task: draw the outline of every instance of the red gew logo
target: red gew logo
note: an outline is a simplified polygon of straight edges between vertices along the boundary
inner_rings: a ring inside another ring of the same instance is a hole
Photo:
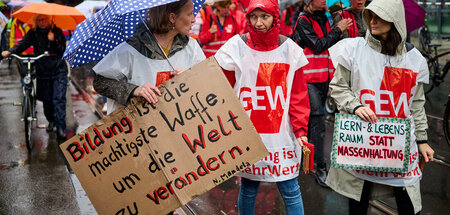
[[[166,81],[170,79],[171,77],[170,73],[172,72],[158,72],[157,74],[156,81],[156,85],[154,86],[157,86]]]
[[[368,105],[375,112],[377,116],[400,118],[407,118],[405,113],[408,108],[408,102],[411,97],[411,90],[416,84],[417,73],[415,73],[409,69],[389,67],[385,67],[383,79],[379,91],[377,92],[367,89],[361,90],[360,99],[361,103]]]
[[[284,111],[286,107],[287,87],[286,78],[289,71],[289,64],[279,63],[261,63],[259,67],[255,88],[244,87],[240,89],[239,97],[246,111],[251,111],[250,117],[258,133],[279,133],[281,123]]]

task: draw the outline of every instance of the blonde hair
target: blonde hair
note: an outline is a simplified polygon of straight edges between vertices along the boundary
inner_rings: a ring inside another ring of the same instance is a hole
[[[53,18],[54,17],[50,15],[40,14],[36,14],[34,15],[33,16],[33,24],[32,29],[35,30],[36,30],[38,21],[37,20],[39,16],[44,16],[49,18],[49,21],[52,27],[54,25]]]

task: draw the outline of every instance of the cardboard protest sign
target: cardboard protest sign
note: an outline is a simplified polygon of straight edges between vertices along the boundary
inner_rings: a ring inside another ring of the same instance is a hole
[[[408,170],[408,166],[410,150],[410,143],[411,125],[409,119],[390,118],[378,117],[378,121],[373,124],[363,121],[356,115],[343,114],[337,113],[335,119],[332,152],[332,167],[337,168],[341,168],[373,171],[382,172],[389,172],[406,173]]]
[[[131,100],[130,105],[118,109],[60,146],[65,156],[76,174],[94,206],[99,214],[166,214],[228,179],[269,154],[252,124],[239,102],[222,71],[214,58],[209,58],[185,72],[158,86],[162,93],[157,104],[150,104],[141,98]]]

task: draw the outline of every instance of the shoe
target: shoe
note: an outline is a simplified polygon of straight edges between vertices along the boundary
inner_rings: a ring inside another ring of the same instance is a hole
[[[57,131],[56,135],[57,133],[57,138],[60,139],[66,139],[66,135],[63,129],[58,128]]]
[[[48,132],[50,132],[54,131],[55,125],[55,123],[53,122],[49,122],[49,123],[46,128],[47,133]]]
[[[318,167],[321,165],[318,165],[315,174],[315,179],[318,184],[322,187],[326,188],[330,188],[329,187],[325,182],[326,182],[327,174],[326,166],[324,166]]]

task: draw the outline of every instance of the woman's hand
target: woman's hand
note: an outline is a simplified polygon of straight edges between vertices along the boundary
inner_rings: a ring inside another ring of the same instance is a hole
[[[375,114],[370,108],[366,107],[359,107],[355,112],[356,116],[357,115],[363,120],[367,122],[373,123],[377,122],[377,119]]]
[[[7,58],[10,54],[10,52],[6,50],[4,51],[2,51],[1,54],[3,58]]]
[[[349,18],[345,18],[347,19],[343,19],[337,23],[337,27],[340,28],[341,32],[343,32],[348,29],[352,24],[353,26],[352,20]]]
[[[218,30],[216,25],[212,25],[210,29],[210,33],[213,34],[215,34]]]
[[[153,85],[147,83],[137,88],[136,89],[134,92],[134,96],[139,97],[137,96],[145,98],[149,103],[155,103],[158,101],[157,96],[161,96],[161,93],[158,88]]]
[[[302,146],[303,148],[303,141],[308,142],[308,138],[305,136],[301,136],[297,138],[297,140],[301,147]]]
[[[434,154],[434,150],[426,143],[422,143],[424,144],[418,144],[419,150],[422,155],[424,158],[425,162],[433,161],[434,160],[433,156]]]
[[[172,77],[180,74],[185,71],[184,68],[181,68],[177,69],[173,71],[172,70],[170,74]]]
[[[50,41],[54,41],[55,40],[54,33],[51,31],[49,31],[48,36],[48,40]]]

